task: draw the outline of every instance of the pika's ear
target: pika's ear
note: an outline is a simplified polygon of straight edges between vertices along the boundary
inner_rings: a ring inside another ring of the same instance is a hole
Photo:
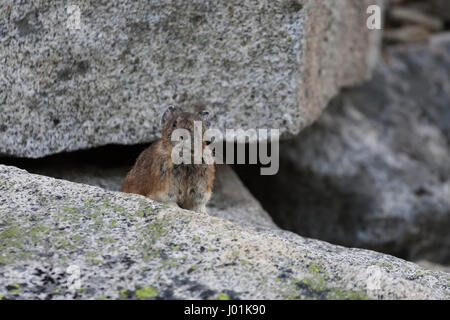
[[[207,111],[202,111],[198,112],[198,113],[202,119],[206,127],[208,128],[210,127],[209,116],[209,112]]]
[[[166,110],[163,115],[161,119],[161,125],[164,125],[169,118],[177,109],[175,106],[171,105],[166,109]]]

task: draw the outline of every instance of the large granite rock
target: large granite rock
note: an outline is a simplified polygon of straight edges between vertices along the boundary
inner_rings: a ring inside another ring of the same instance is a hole
[[[2,0],[0,7],[0,155],[34,157],[110,144],[133,144],[151,141],[159,136],[159,117],[168,105],[174,103],[187,110],[205,108],[213,114],[212,125],[217,128],[280,128],[282,136],[297,134],[301,129],[315,120],[332,97],[343,87],[353,85],[366,78],[377,55],[379,32],[366,29],[367,6],[382,0],[347,0],[325,1],[308,0],[244,1],[238,0],[152,1],[77,1],[80,15],[79,29],[75,29],[77,10],[68,15],[66,0],[42,1],[23,0],[18,6],[14,0]]]
[[[423,259],[450,265],[450,48],[450,34],[444,34],[433,38],[429,44],[388,49],[384,61],[380,62],[371,82],[358,89],[348,91],[335,100],[319,120],[294,140],[283,143],[280,147],[280,171],[276,177],[259,177],[257,171],[253,174],[242,172],[241,176],[252,193],[258,198],[280,226],[306,236],[321,239],[342,245],[369,248],[388,253],[410,260]]]
[[[31,174],[17,168],[0,165],[0,288],[0,299],[59,299],[70,298],[93,299],[173,299],[177,298],[224,299],[286,299],[299,298],[328,299],[361,299],[365,298],[386,299],[450,299],[450,274],[425,270],[414,264],[387,255],[365,250],[344,248],[319,241],[306,239],[289,232],[264,227],[258,231],[243,227],[220,218],[159,204],[140,196],[108,191],[100,188]]]
[[[43,161],[39,159],[7,159],[6,164],[14,164],[32,173],[99,187],[111,191],[120,191],[122,183],[132,164],[124,159],[131,158],[122,154],[139,154],[143,147],[103,148],[93,151],[86,151],[79,154],[64,154],[48,157]],[[261,206],[244,185],[234,171],[228,165],[216,165],[216,173],[213,194],[207,205],[208,213],[234,222],[244,226],[253,228],[266,227],[278,229],[267,212]]]

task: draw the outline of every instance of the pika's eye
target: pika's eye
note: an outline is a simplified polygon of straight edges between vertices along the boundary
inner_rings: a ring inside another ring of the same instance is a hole
[[[174,121],[173,124],[174,129],[177,125],[177,121]]]

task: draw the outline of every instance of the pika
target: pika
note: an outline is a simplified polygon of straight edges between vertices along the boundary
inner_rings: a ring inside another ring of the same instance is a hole
[[[184,112],[178,108],[171,106],[164,113],[161,120],[162,128],[161,138],[146,149],[139,155],[134,166],[129,172],[124,180],[121,191],[128,193],[140,194],[156,201],[177,205],[181,208],[199,212],[206,213],[206,205],[211,196],[215,175],[215,169],[214,164],[207,164],[203,162],[195,165],[192,160],[190,164],[175,164],[172,159],[172,151],[176,144],[171,138],[174,130],[179,129],[187,129],[193,138],[194,134],[194,121],[201,121],[203,132],[208,125],[208,115],[206,111],[195,113]],[[207,143],[202,139],[201,148],[203,153]]]

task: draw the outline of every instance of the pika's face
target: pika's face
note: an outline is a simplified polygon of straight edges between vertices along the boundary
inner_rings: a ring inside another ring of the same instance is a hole
[[[199,139],[196,141],[202,141],[202,151],[205,146],[205,142],[202,140],[203,134],[207,128],[207,123],[206,116],[209,115],[205,112],[193,113],[184,112],[179,109],[168,110],[170,112],[167,116],[165,113],[166,119],[163,115],[163,126],[162,135],[165,140],[171,142],[172,146],[174,146],[187,137],[184,136],[189,133],[189,137],[191,144],[191,151],[194,152],[194,139]],[[172,139],[173,135],[175,138],[174,132],[178,129],[185,129],[176,132],[177,139]]]

